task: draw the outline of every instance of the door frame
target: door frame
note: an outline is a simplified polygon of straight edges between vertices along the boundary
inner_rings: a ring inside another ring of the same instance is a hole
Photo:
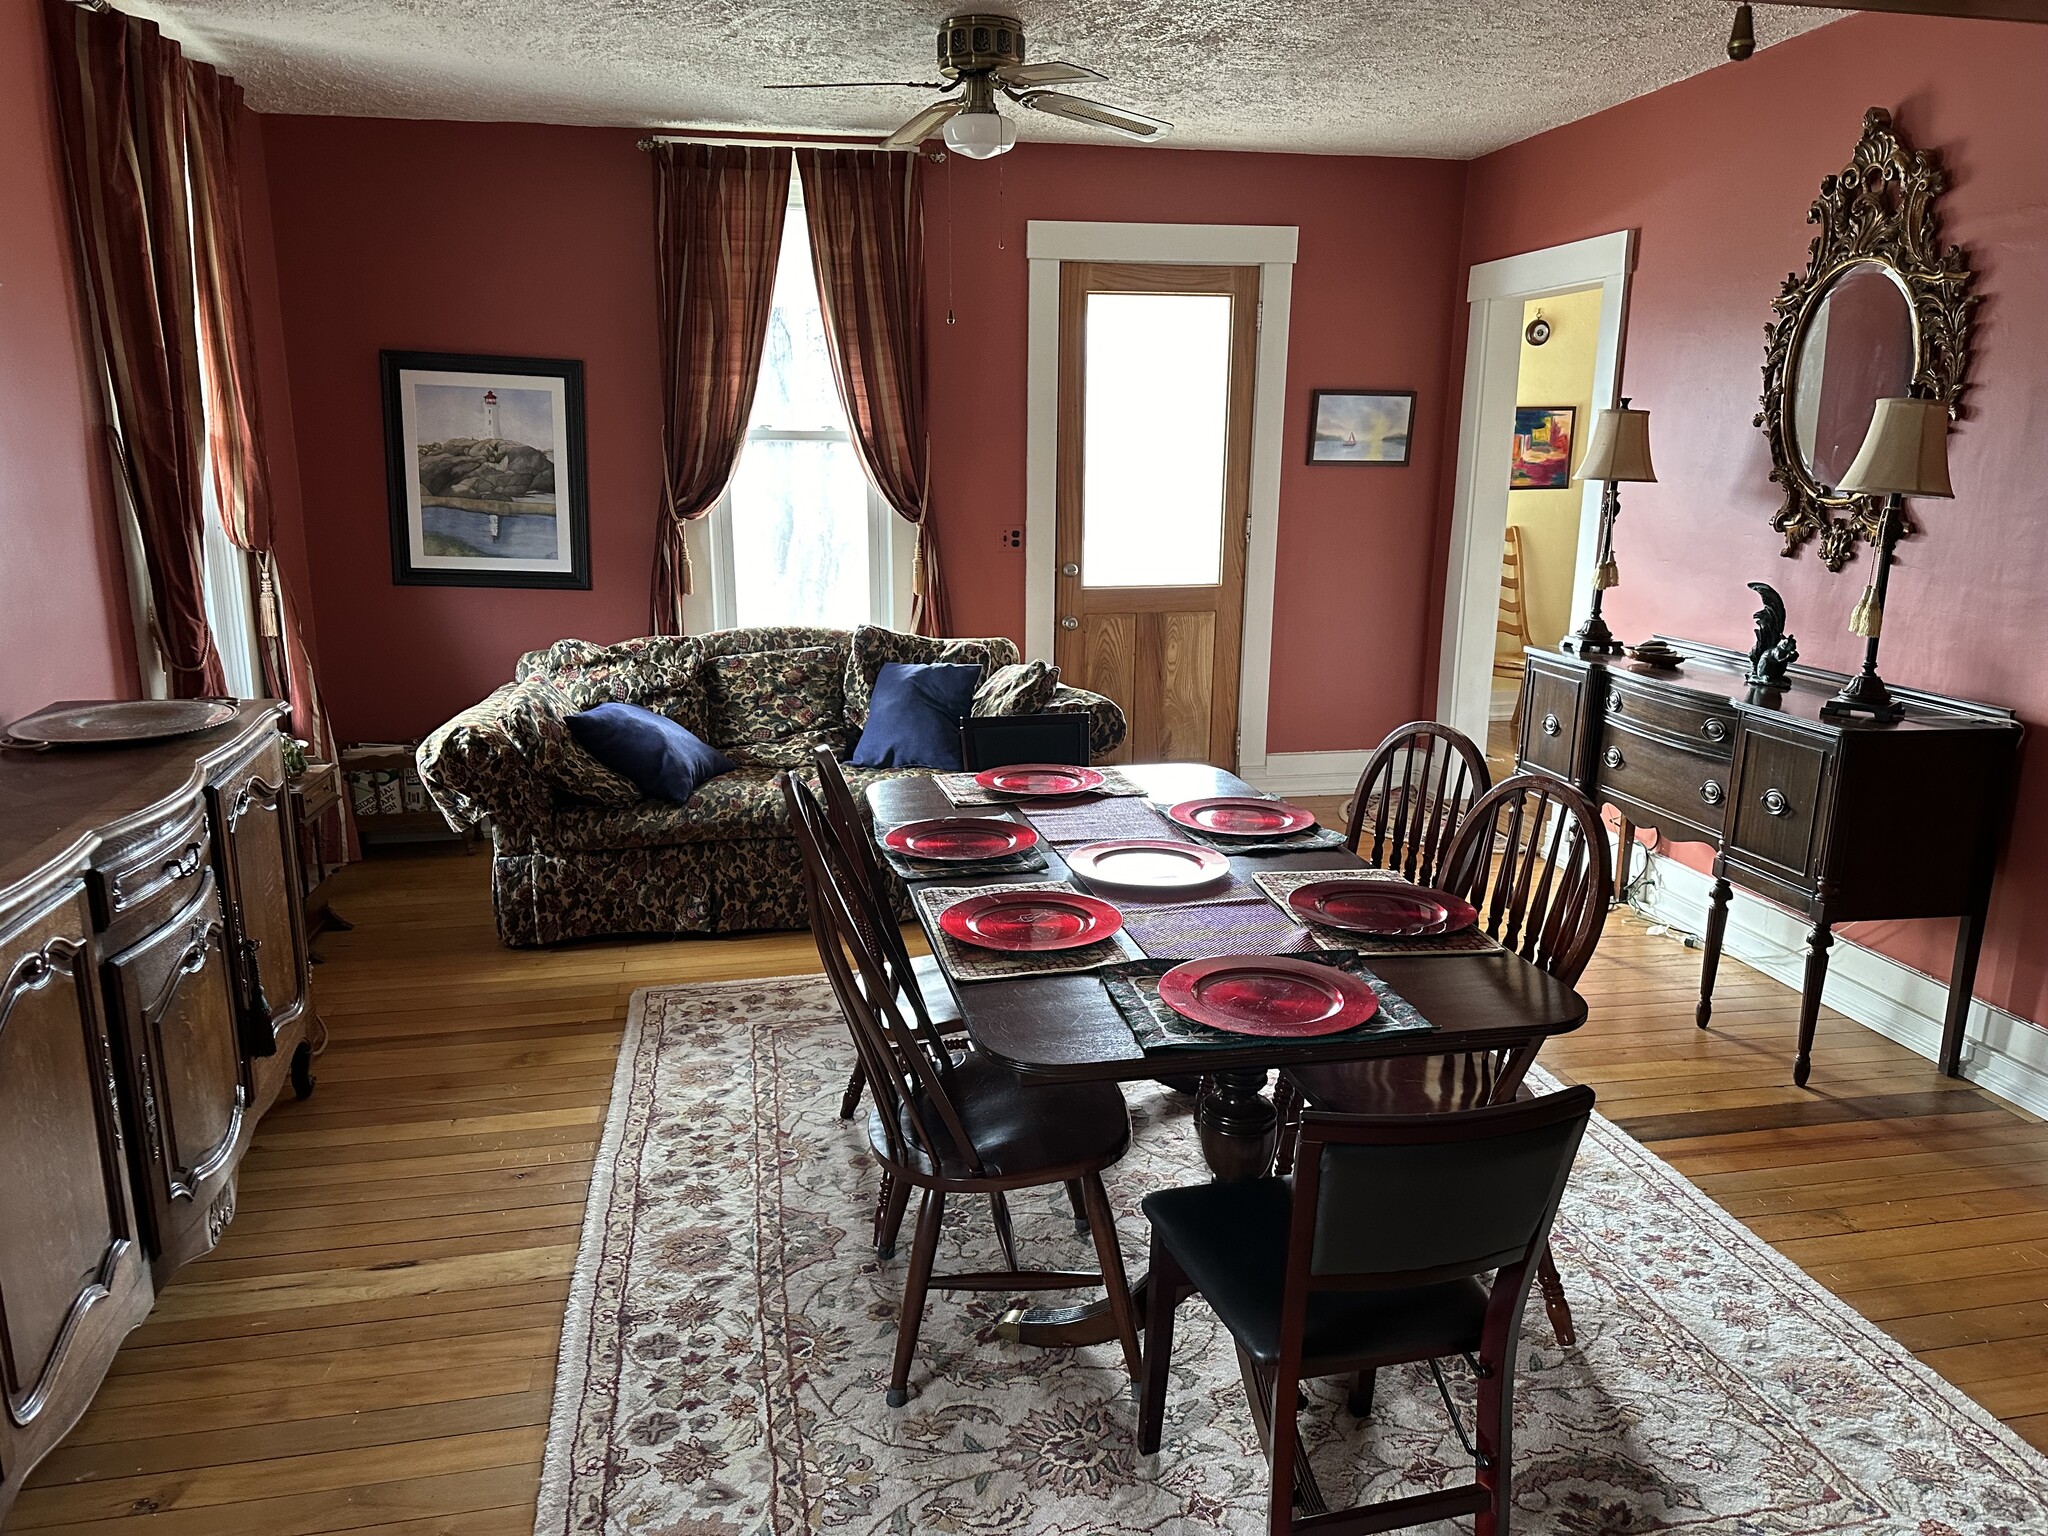
[[[1445,593],[1436,718],[1482,743],[1487,739],[1503,542],[1508,510],[1508,484],[1526,301],[1598,286],[1602,294],[1591,401],[1594,412],[1618,404],[1629,284],[1636,256],[1636,231],[1629,229],[1475,265],[1470,270],[1467,295],[1470,308]],[[1571,613],[1576,620],[1590,605],[1602,485],[1588,480],[1583,486]]]
[[[1238,773],[1263,771],[1265,764],[1291,285],[1299,238],[1296,226],[1117,223],[1031,220],[1027,223],[1028,302],[1026,482],[1026,653],[1050,659],[1054,648],[1061,263],[1068,261],[1257,266],[1260,270],[1260,311],[1254,382],[1249,494],[1250,540],[1246,551],[1238,710]]]

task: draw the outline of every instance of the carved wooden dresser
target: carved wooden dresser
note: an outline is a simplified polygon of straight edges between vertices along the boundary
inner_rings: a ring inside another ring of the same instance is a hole
[[[310,1006],[299,880],[275,703],[250,702],[214,731],[146,745],[90,751],[0,752],[0,1392],[0,1518],[31,1468],[69,1429],[89,1402],[122,1338],[146,1313],[169,1274],[214,1246],[234,1214],[236,1171],[258,1120],[290,1078],[301,1096],[311,1091],[311,1041],[322,1033]]]
[[[1706,1028],[1733,884],[1801,914],[1811,922],[1793,1077],[1805,1084],[1834,924],[1849,921],[1953,916],[1961,920],[1939,1061],[1943,1071],[1956,1076],[1995,864],[2008,824],[2021,729],[2011,710],[1894,687],[1907,713],[1895,724],[1822,718],[1820,706],[1846,681],[1841,675],[1795,666],[1782,690],[1749,689],[1744,656],[1721,648],[1672,639],[1687,659],[1676,669],[1656,669],[1619,657],[1580,657],[1531,648],[1526,654],[1519,767],[1567,779],[1624,817],[1620,857],[1627,860],[1633,827],[1654,828],[1672,841],[1704,843],[1716,849],[1697,1021]]]

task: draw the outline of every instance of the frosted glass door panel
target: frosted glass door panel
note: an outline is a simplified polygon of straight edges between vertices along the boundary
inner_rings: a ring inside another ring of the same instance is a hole
[[[870,620],[868,483],[851,446],[841,440],[753,440],[745,448],[730,488],[736,624],[743,626],[795,624],[850,628]]]
[[[1232,334],[1232,297],[1224,294],[1097,293],[1087,295],[1082,520],[1082,585],[1101,588],[1214,586],[1222,580],[1225,478]]]

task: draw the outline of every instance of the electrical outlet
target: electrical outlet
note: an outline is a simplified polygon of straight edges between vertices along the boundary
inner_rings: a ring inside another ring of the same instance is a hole
[[[1001,538],[1002,548],[1020,550],[1024,547],[1024,530],[1019,527],[1009,527],[1001,530]]]

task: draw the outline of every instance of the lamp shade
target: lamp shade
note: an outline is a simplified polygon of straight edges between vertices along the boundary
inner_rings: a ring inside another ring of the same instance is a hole
[[[1893,397],[1877,399],[1871,425],[1857,456],[1835,489],[1852,494],[1894,494],[1948,498],[1954,495],[1949,476],[1947,453],[1948,418],[1945,404],[1937,400]]]
[[[1637,409],[1620,408],[1602,410],[1597,417],[1589,446],[1578,472],[1580,480],[1655,482],[1656,476],[1651,458],[1649,435],[1649,412]]]

